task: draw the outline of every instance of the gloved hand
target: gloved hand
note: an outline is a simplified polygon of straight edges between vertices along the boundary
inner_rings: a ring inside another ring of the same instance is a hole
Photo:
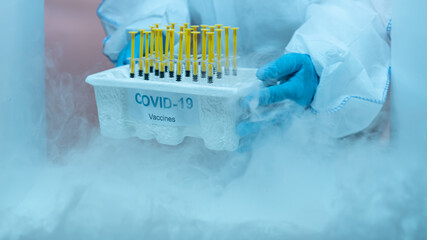
[[[317,88],[319,82],[319,78],[316,72],[310,56],[305,54],[290,53],[284,55],[278,59],[262,67],[258,70],[256,75],[263,83],[266,87],[245,97],[241,102],[241,107],[246,111],[250,111],[253,104],[252,108],[261,106],[265,106],[288,99],[292,100],[305,107],[311,103]],[[240,122],[237,126],[236,131],[241,137],[248,136],[257,132],[261,127],[270,124],[274,124],[285,120],[290,117],[288,112],[282,112],[266,121],[255,121],[247,120]]]

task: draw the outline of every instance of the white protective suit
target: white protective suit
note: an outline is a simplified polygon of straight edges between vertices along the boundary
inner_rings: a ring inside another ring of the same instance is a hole
[[[330,131],[334,136],[341,137],[363,130],[374,120],[384,104],[389,86],[390,44],[387,32],[387,24],[391,17],[391,0],[269,0],[263,1],[253,0],[105,0],[99,5],[98,14],[108,35],[104,42],[104,53],[114,62],[128,41],[128,30],[147,29],[154,23],[168,24],[189,22],[193,25],[207,24],[211,25],[219,23],[229,26],[240,27],[238,39],[238,54],[242,57],[238,65],[248,67],[259,67],[281,56],[286,52],[305,53],[310,55],[321,80],[310,109],[329,123]]]

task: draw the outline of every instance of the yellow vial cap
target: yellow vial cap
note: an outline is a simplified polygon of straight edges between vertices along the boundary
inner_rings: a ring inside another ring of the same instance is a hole
[[[193,25],[191,26],[192,30],[193,31],[197,31],[199,26],[197,25]]]

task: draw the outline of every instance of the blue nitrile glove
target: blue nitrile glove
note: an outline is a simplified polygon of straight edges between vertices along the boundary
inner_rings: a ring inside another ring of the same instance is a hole
[[[255,101],[255,107],[267,106],[288,99],[292,100],[305,107],[311,103],[317,88],[319,82],[319,78],[316,72],[310,56],[305,54],[290,53],[284,55],[278,59],[262,67],[258,70],[256,75],[263,83],[266,87],[245,97],[241,102],[242,108],[246,111],[251,111],[250,105]],[[241,137],[250,135],[259,131],[262,126],[279,123],[289,118],[289,112],[282,112],[271,118],[268,117],[266,121],[255,121],[248,120],[240,122],[235,129]]]

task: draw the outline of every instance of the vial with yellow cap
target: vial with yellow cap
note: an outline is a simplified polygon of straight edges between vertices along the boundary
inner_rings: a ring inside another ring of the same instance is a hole
[[[210,30],[210,32],[215,33],[216,26],[208,26]],[[215,66],[212,67],[213,74],[215,74]],[[212,45],[213,49],[215,46],[214,42],[212,42],[213,46]],[[210,50],[210,46],[211,46],[209,42],[209,48]],[[215,38],[214,36],[213,38]]]
[[[237,74],[237,30],[240,28],[236,27],[235,27],[230,29],[234,30],[233,31],[233,75],[236,76]]]
[[[207,45],[207,33],[209,30],[205,28],[204,28],[200,31],[202,31],[202,61],[201,76],[202,78],[206,78],[206,63]],[[208,25],[203,25],[206,26]]]
[[[149,80],[149,71],[148,73],[149,65],[149,45],[148,47],[149,37],[150,31],[144,31],[145,46],[145,71],[144,78],[145,80]]]
[[[208,39],[209,50],[208,63],[208,83],[213,83],[213,74],[214,56],[214,32],[209,32],[207,33]]]
[[[154,57],[154,44],[155,34],[155,30],[154,32],[155,27],[151,27],[150,37],[151,35],[150,42],[150,73],[153,73],[154,69],[154,64],[153,66],[154,59],[153,61]]]
[[[218,79],[222,78],[222,68],[221,64],[222,58],[221,60],[222,55],[221,51],[222,45],[221,40],[221,33],[223,29],[219,29],[221,28],[215,30],[217,34],[217,69],[217,77]]]
[[[224,70],[225,75],[229,75],[230,73],[229,64],[230,66],[229,59],[229,31],[230,27],[228,26],[224,26],[225,34],[225,67],[225,72]]]
[[[157,28],[154,29],[155,35],[155,76],[159,76],[160,74],[160,42],[159,29]]]
[[[175,31],[172,29],[168,30],[167,31],[170,36],[170,48],[169,65],[169,77],[172,78],[174,77],[174,54],[175,36]]]
[[[191,56],[191,29],[187,28],[186,30],[185,28],[185,49],[186,67],[185,76],[188,77],[190,77],[191,71],[191,60],[190,62]]]
[[[197,40],[198,34],[201,32],[194,31],[192,32],[193,36],[193,81],[197,82],[198,80],[198,47]]]
[[[164,78],[165,76],[165,66],[163,50],[163,36],[162,38],[163,31],[162,29],[158,29],[159,47],[159,55],[160,71],[160,75],[159,73],[160,78]]]
[[[143,75],[143,59],[144,43],[144,37],[143,37],[145,29],[141,29],[139,30],[140,36],[140,40],[139,57],[139,70],[138,74],[141,78]]]
[[[177,68],[176,81],[181,81],[182,66],[183,56],[183,40],[184,32],[180,31],[182,32],[178,32],[179,36],[179,51],[178,55]]]
[[[132,31],[130,32],[131,36],[131,51],[130,68],[130,78],[134,78],[135,76],[135,36],[137,32],[136,31]]]
[[[166,40],[164,48],[165,49],[164,54],[164,63],[165,61],[164,66],[165,64],[164,71],[167,72],[168,72],[168,59],[169,55],[168,54],[170,42],[170,36],[168,31],[170,28],[170,26],[165,26],[167,27],[166,32]]]

